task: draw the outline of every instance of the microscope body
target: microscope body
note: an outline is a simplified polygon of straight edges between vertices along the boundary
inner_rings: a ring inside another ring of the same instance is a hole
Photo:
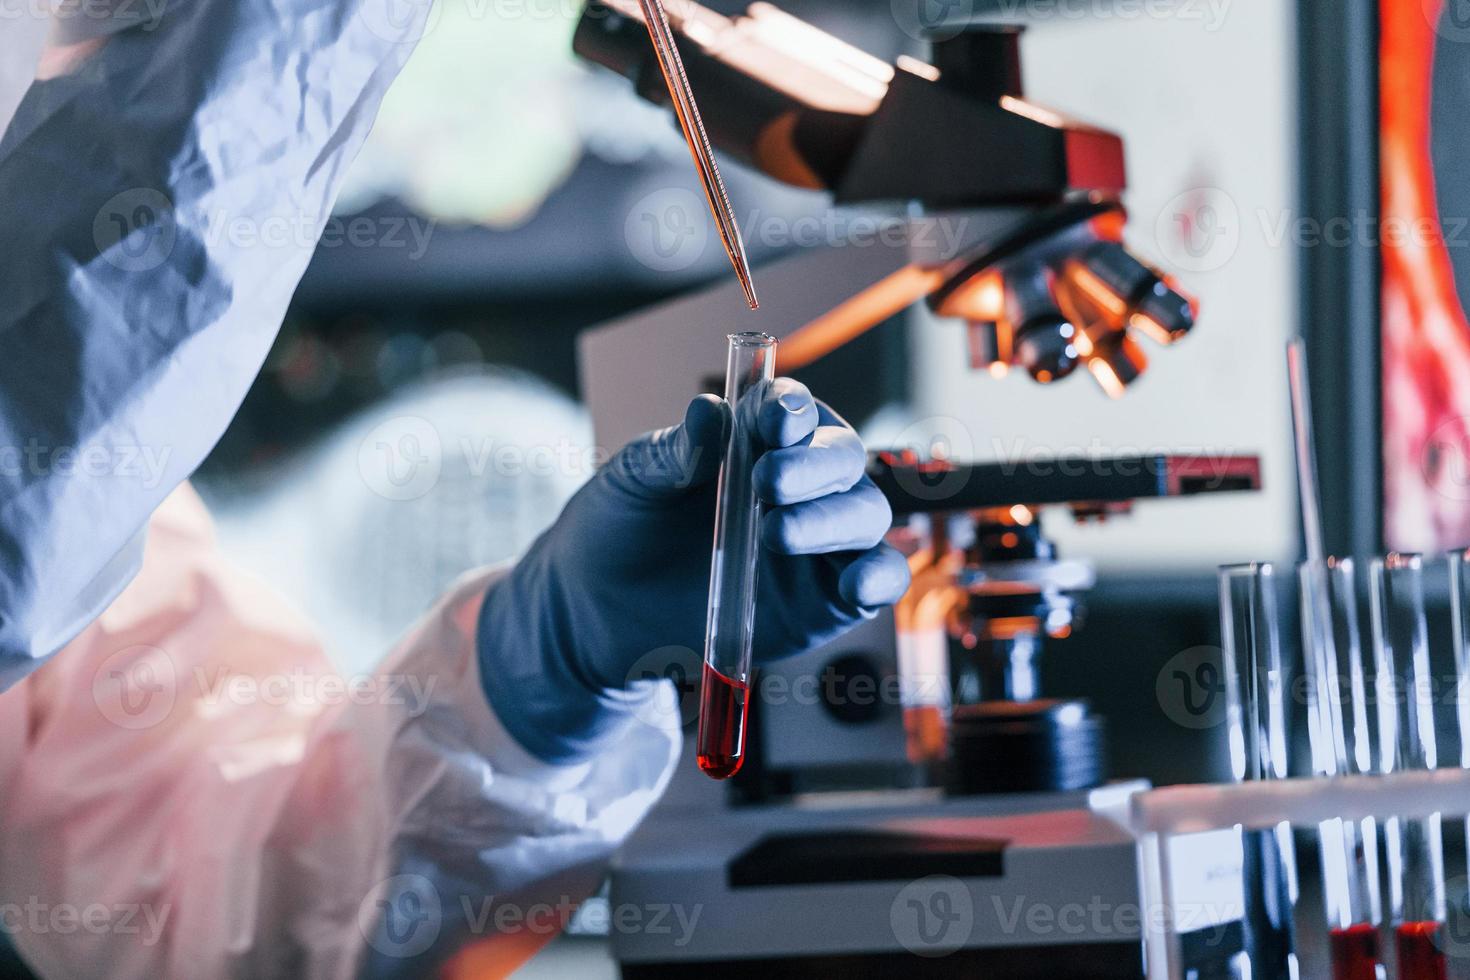
[[[1019,937],[995,909],[1066,905],[1082,895],[1111,908],[1138,907],[1136,846],[1110,815],[1146,783],[1106,783],[1101,721],[1083,700],[1048,698],[1038,676],[1039,657],[1079,627],[1091,566],[1056,553],[1038,518],[1045,507],[1096,518],[1140,500],[1259,487],[1259,460],[1240,456],[1205,481],[1191,457],[1158,454],[1031,469],[945,458],[926,445],[874,454],[868,471],[895,509],[894,543],[908,553],[915,584],[899,605],[830,645],[762,669],[752,701],[747,764],[729,785],[715,784],[687,764],[613,867],[613,901],[699,904],[707,920],[692,942],[679,947],[656,935],[614,935],[614,951],[627,978],[746,972],[754,965],[779,975],[909,968],[933,950],[901,924],[909,906],[971,902],[972,927],[924,964],[937,975],[1142,977],[1141,932],[1115,928]],[[715,148],[788,185],[828,192],[836,205],[887,208],[900,232],[864,249],[815,248],[757,269],[763,307],[747,314],[735,282],[715,284],[586,332],[579,340],[580,381],[602,445],[610,449],[677,414],[706,378],[719,377],[724,329],[761,329],[782,339],[777,370],[801,369],[915,303],[962,325],[971,367],[994,376],[1016,369],[1052,384],[1083,367],[1110,397],[1120,397],[1148,365],[1140,339],[1167,346],[1191,330],[1197,309],[1166,275],[1131,255],[1121,242],[1125,173],[1121,138],[1024,100],[1017,28],[982,24],[935,43],[930,59],[884,63],[762,2],[734,19],[685,2],[667,10]],[[630,79],[639,95],[658,104],[668,101],[636,0],[592,0],[574,38],[577,53]],[[846,910],[815,922],[813,906]]]
[[[902,284],[888,279],[848,301],[844,317],[808,325],[841,344],[895,311],[889,299],[926,301],[939,316],[966,320],[972,365],[1000,373],[1017,366],[1041,383],[1055,382],[1084,366],[1111,397],[1118,397],[1148,366],[1138,335],[1168,345],[1193,328],[1196,306],[1165,274],[1134,257],[1120,241],[1126,173],[1123,142],[1117,135],[1025,100],[1023,95],[1018,26],[980,23],[935,41],[928,62],[901,56],[892,66],[764,2],[731,19],[694,3],[679,3],[669,11],[689,80],[698,94],[713,146],[773,179],[798,187],[828,192],[837,206],[899,204],[905,208],[911,274]],[[577,54],[628,77],[641,97],[666,104],[668,91],[649,47],[640,0],[593,0],[580,22],[573,41]],[[930,234],[941,223],[955,234]]]

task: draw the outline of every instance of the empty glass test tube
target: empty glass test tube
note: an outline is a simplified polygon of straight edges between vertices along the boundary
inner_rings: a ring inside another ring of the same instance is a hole
[[[1286,778],[1289,748],[1285,694],[1288,682],[1280,644],[1276,576],[1269,562],[1224,566],[1219,571],[1222,656],[1226,686],[1227,728],[1233,774],[1238,782]],[[1299,975],[1293,920],[1298,888],[1291,824],[1283,822],[1272,828],[1242,831],[1246,947],[1253,980],[1295,980]]]
[[[776,339],[764,333],[744,332],[729,335],[725,398],[732,412],[726,449],[719,475],[696,757],[701,770],[716,780],[732,777],[740,768],[744,758],[756,592],[760,509],[751,474],[760,450],[756,414],[763,394],[774,379]]]
[[[1390,770],[1431,770],[1437,767],[1437,750],[1421,557],[1415,554],[1392,554],[1371,563],[1371,604],[1375,662],[1380,682],[1380,698],[1395,708],[1384,717],[1389,724],[1384,743],[1391,747]],[[1443,980],[1448,975],[1443,940],[1446,906],[1440,813],[1421,818],[1390,817],[1384,825],[1389,866],[1390,902],[1398,964],[1397,980]]]
[[[1447,555],[1451,590],[1450,595],[1453,652],[1457,677],[1456,704],[1456,723],[1460,741],[1460,766],[1470,770],[1470,551],[1454,551]]]
[[[1455,718],[1460,748],[1460,765],[1462,769],[1470,769],[1470,550],[1458,550],[1447,553],[1454,662],[1456,674]],[[1470,920],[1470,889],[1460,888],[1447,899],[1456,903],[1456,926]],[[1470,840],[1470,815],[1465,818],[1467,840]]]
[[[1351,558],[1335,558],[1307,561],[1300,566],[1303,641],[1311,693],[1308,715],[1314,772],[1321,777],[1383,771],[1381,699],[1370,698],[1358,614],[1355,568]],[[1379,980],[1383,971],[1379,937],[1381,917],[1377,821],[1370,816],[1359,821],[1335,819],[1318,824],[1325,909],[1329,923],[1333,980]]]

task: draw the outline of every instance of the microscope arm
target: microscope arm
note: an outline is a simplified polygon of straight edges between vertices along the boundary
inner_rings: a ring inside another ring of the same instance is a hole
[[[795,186],[829,191],[839,204],[898,199],[944,208],[1055,203],[1079,194],[1118,195],[1126,185],[1122,140],[1117,135],[1067,118],[1021,99],[1017,30],[1005,28],[964,35],[935,45],[935,65],[904,57],[891,66],[765,3],[756,3],[743,15],[729,19],[692,2],[668,8],[690,83],[698,94],[713,145],[769,176]],[[662,105],[669,99],[649,46],[637,0],[592,0],[575,32],[575,53],[630,78],[641,97]]]
[[[963,463],[944,460],[919,460],[914,453],[885,451],[871,454],[867,473],[889,500],[896,516],[924,512],[960,512],[1022,505],[1030,507],[1058,504],[1102,510],[1137,500],[1231,491],[1258,491],[1261,487],[1260,458],[1255,455],[1226,455],[1210,456],[1160,453],[1112,456],[1065,456],[984,463]]]
[[[1018,28],[985,25],[933,43],[932,64],[903,56],[892,66],[762,1],[733,19],[691,2],[670,5],[669,14],[689,82],[699,97],[709,138],[716,147],[768,176],[798,187],[826,191],[839,204],[897,201],[909,204],[911,232],[946,222],[964,232],[953,248],[937,253],[920,233],[908,238],[912,266],[864,288],[857,295],[791,334],[781,360],[785,371],[811,362],[922,298],[940,316],[967,320],[971,366],[999,375],[1015,365],[1043,384],[1060,380],[1084,365],[1110,397],[1120,397],[1148,362],[1133,333],[1167,344],[1185,335],[1195,323],[1196,307],[1164,274],[1133,257],[1121,243],[1121,194],[1126,184],[1121,138],[1023,100]],[[628,77],[642,98],[665,105],[669,93],[650,46],[639,0],[590,0],[572,40],[575,53]]]

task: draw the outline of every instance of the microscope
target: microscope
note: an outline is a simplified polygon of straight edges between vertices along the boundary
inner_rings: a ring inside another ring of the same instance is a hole
[[[1044,648],[1079,630],[1094,574],[1089,562],[1065,557],[1042,530],[1042,510],[1064,509],[1079,521],[1114,519],[1138,501],[1260,489],[1259,458],[1155,453],[1001,462],[955,459],[938,440],[873,452],[868,471],[896,513],[892,541],[908,555],[914,583],[898,607],[829,646],[763,669],[756,683],[745,769],[726,787],[687,770],[617,859],[611,885],[614,903],[678,902],[703,909],[704,927],[681,946],[659,934],[614,935],[614,953],[626,978],[743,974],[754,967],[778,976],[883,975],[920,964],[929,975],[1143,977],[1141,926],[1096,915],[1074,929],[1018,929],[1016,916],[1074,904],[1137,910],[1139,871],[1133,842],[1107,815],[1146,783],[1108,781],[1103,722],[1083,699],[1046,697],[1037,668]],[[601,444],[613,447],[667,418],[721,368],[720,330],[690,330],[729,309],[728,330],[760,328],[779,336],[778,372],[802,370],[916,304],[964,330],[955,353],[989,376],[1018,371],[1049,385],[1081,370],[1114,399],[1148,369],[1145,343],[1167,348],[1193,329],[1197,306],[1166,273],[1139,259],[1123,243],[1125,171],[1121,137],[1025,100],[1017,25],[977,22],[941,32],[928,57],[885,63],[764,2],[733,18],[683,1],[668,11],[712,143],[727,156],[788,185],[827,192],[837,206],[900,205],[889,221],[898,233],[865,250],[818,249],[759,269],[763,313],[752,320],[733,284],[711,287],[588,331],[580,341],[581,380]],[[641,97],[662,105],[668,98],[636,0],[593,0],[575,32],[576,53],[629,79]],[[1224,962],[1239,949],[1238,921],[1201,921]],[[1201,890],[1219,886],[1219,862],[1200,860]]]

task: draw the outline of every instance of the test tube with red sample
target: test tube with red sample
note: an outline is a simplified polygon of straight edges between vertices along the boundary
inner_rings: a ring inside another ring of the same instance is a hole
[[[1452,627],[1452,644],[1456,674],[1455,705],[1456,726],[1460,745],[1460,765],[1462,769],[1470,769],[1470,550],[1457,550],[1447,554],[1450,584],[1450,607]],[[1470,889],[1462,888],[1448,898],[1457,904],[1456,924],[1462,924],[1470,920]],[[1467,835],[1470,835],[1470,815],[1465,820]]]
[[[1365,652],[1359,627],[1355,568],[1351,558],[1330,558],[1319,561],[1309,560],[1301,565],[1303,643],[1307,653],[1311,695],[1308,716],[1314,772],[1323,777],[1386,771],[1386,749],[1383,739],[1382,703],[1369,693],[1377,672],[1365,670]],[[1384,971],[1380,937],[1382,910],[1379,882],[1378,823],[1373,816],[1358,820],[1336,819],[1324,821],[1318,826],[1324,900],[1328,921],[1333,980],[1381,980]]]
[[[1227,729],[1233,776],[1238,781],[1266,781],[1286,778],[1289,752],[1286,667],[1280,643],[1276,575],[1270,562],[1223,566],[1219,572],[1222,655],[1226,685]],[[1294,847],[1289,823],[1283,822],[1273,827],[1242,831],[1244,894],[1244,940],[1253,980],[1295,980],[1299,975],[1293,915],[1298,891]]]
[[[1372,561],[1370,594],[1379,701],[1390,709],[1384,712],[1385,744],[1391,747],[1389,771],[1435,770],[1438,761],[1421,555],[1396,553]],[[1443,937],[1446,915],[1445,881],[1440,813],[1419,817],[1390,817],[1384,825],[1389,867],[1390,901],[1399,980],[1444,980],[1448,976]]]
[[[744,332],[729,335],[725,397],[732,415],[719,478],[696,755],[699,768],[714,779],[725,779],[735,775],[744,762],[756,596],[760,509],[751,473],[760,450],[756,413],[762,396],[774,379],[776,339],[764,333]]]

